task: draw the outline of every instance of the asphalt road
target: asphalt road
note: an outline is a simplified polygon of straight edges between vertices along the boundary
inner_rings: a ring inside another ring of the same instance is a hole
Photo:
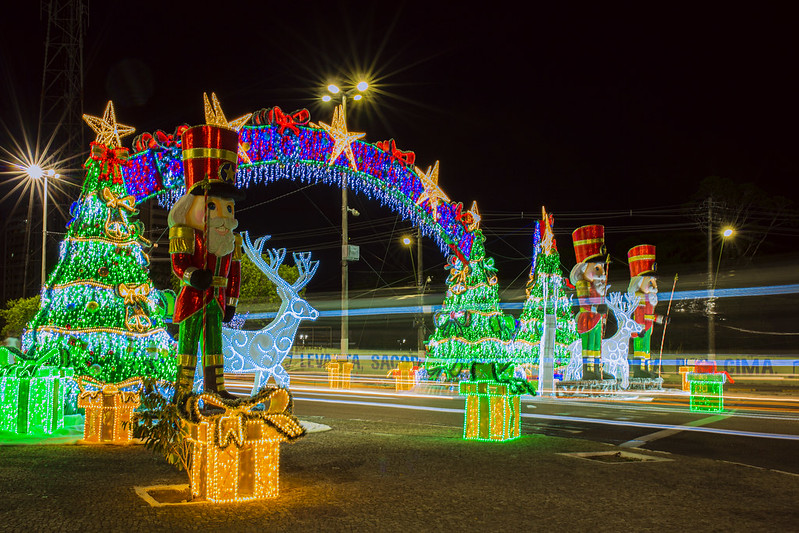
[[[637,448],[734,463],[799,475],[799,414],[796,403],[789,398],[769,400],[768,407],[762,407],[763,400],[752,399],[728,400],[726,412],[720,413],[697,413],[689,411],[686,395],[673,394],[629,395],[611,400],[523,397],[521,431],[523,435],[544,435],[588,440],[630,448]],[[328,388],[294,388],[295,412],[299,417],[312,417],[323,422],[325,418],[379,423],[418,424],[456,428],[462,428],[464,400],[461,396],[432,396],[374,391],[333,391]]]

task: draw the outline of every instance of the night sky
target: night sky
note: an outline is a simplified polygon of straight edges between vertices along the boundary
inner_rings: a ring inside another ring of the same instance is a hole
[[[657,243],[667,235],[659,225],[676,222],[667,216],[697,192],[699,181],[713,174],[739,183],[754,182],[769,195],[782,195],[799,202],[797,156],[798,42],[795,13],[783,9],[725,4],[611,9],[604,3],[558,7],[542,3],[525,3],[525,15],[510,3],[485,3],[482,10],[447,2],[425,7],[412,3],[376,2],[259,2],[123,3],[92,1],[85,47],[85,113],[101,115],[107,100],[114,100],[118,120],[143,132],[202,122],[202,92],[216,91],[228,118],[279,104],[286,112],[307,106],[314,121],[329,121],[333,109],[319,100],[323,86],[350,73],[365,73],[375,92],[348,107],[349,130],[365,131],[370,142],[394,137],[401,149],[415,151],[420,168],[440,161],[440,184],[450,197],[468,206],[476,199],[483,216],[488,252],[507,264],[509,282],[529,265],[529,230],[542,204],[554,213],[564,264],[574,260],[569,233],[581,224],[605,223],[611,252],[622,259],[631,240]],[[297,192],[298,185],[290,183],[252,189],[240,208],[243,229],[274,234],[275,244],[302,249],[300,230],[324,226],[327,249],[336,249],[340,192],[321,186]],[[20,131],[17,110],[24,120],[36,120],[42,69],[44,25],[36,7],[16,4],[7,8],[2,36],[3,122],[13,135]],[[353,197],[365,234],[378,241],[409,225],[374,203]],[[407,250],[385,245],[355,268],[376,271],[379,255],[396,271],[408,267]],[[644,221],[616,216],[631,209],[653,212]],[[444,263],[431,244],[424,258],[432,268]],[[246,208],[287,193],[287,199],[264,203],[265,209]],[[705,237],[697,230],[686,239],[700,244]],[[663,218],[650,210],[665,209]],[[326,275],[335,279],[334,266]]]

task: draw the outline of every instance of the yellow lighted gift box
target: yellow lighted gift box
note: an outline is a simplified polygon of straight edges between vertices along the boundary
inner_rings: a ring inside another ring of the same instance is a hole
[[[351,386],[351,374],[354,364],[347,362],[338,362],[334,361],[327,364],[329,384],[330,388],[344,388],[349,389]]]
[[[462,381],[459,385],[459,391],[461,395],[474,395],[497,396],[504,396],[509,394],[507,385],[491,381]]]
[[[223,413],[207,416],[198,413],[200,422],[185,422],[193,448],[190,477],[192,494],[196,497],[219,503],[259,500],[277,497],[279,493],[279,443],[293,440],[303,435],[304,430],[296,419],[286,411],[288,404],[288,392],[278,389],[271,399],[269,412],[253,413],[254,403],[231,406],[206,395],[200,395],[205,403],[224,409]]]
[[[242,429],[242,442],[240,446],[233,441],[223,448],[216,444],[214,423],[202,422],[198,424],[188,423],[190,438],[193,443],[193,461],[191,471],[192,490],[195,496],[216,502],[227,502],[257,500],[277,497],[279,493],[279,444],[284,440],[276,430],[266,424],[263,420],[256,419],[244,421]]]
[[[127,443],[132,440],[132,413],[140,404],[140,395],[138,391],[132,391],[120,390],[125,388],[140,385],[141,381],[137,378],[114,384],[106,384],[84,377],[78,377],[78,382],[81,392],[78,397],[77,407],[85,409],[84,432],[84,442],[102,442]],[[87,382],[90,386],[99,387],[93,390],[86,390]]]
[[[398,365],[398,369],[392,371],[395,379],[395,387],[397,391],[406,390],[410,390],[414,387],[413,368],[413,362],[400,362]]]
[[[470,440],[495,441],[505,441],[515,439],[520,436],[520,395],[509,394],[507,385],[489,381],[479,381],[475,382],[461,382],[459,386],[460,394],[467,394],[463,438]]]

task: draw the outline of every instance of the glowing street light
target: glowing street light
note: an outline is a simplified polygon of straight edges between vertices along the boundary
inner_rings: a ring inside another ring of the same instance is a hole
[[[724,244],[728,238],[735,234],[735,229],[731,227],[727,227],[721,232],[722,238],[723,236],[719,254],[717,266],[714,277],[713,284],[713,288],[711,292],[711,297],[713,297],[713,292],[715,289],[721,260],[724,246]]]
[[[342,207],[341,211],[342,221],[342,262],[341,323],[341,356],[346,357],[349,349],[348,324],[348,267],[349,255],[348,222],[348,213],[352,212],[355,216],[357,212],[348,208],[347,193],[347,175],[342,174]],[[352,87],[343,90],[334,84],[328,85],[326,90],[340,100],[342,108],[342,118],[346,123],[346,105],[348,97],[352,97],[354,101],[362,100],[362,93],[368,89],[368,82],[362,81]],[[330,102],[335,98],[328,93],[321,97],[323,102]]]

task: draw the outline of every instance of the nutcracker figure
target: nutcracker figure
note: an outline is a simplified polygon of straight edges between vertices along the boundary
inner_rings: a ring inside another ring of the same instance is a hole
[[[173,272],[180,278],[182,287],[176,300],[173,322],[179,324],[178,371],[175,396],[191,392],[198,354],[201,349],[205,391],[212,391],[227,399],[236,399],[225,388],[221,333],[221,323],[231,321],[235,314],[240,286],[241,237],[232,232],[239,225],[234,216],[235,201],[243,199],[243,192],[235,187],[238,141],[238,132],[219,124],[207,124],[187,129],[182,135],[182,152],[186,189],[186,194],[175,203],[168,216],[170,250]]]
[[[577,331],[582,341],[583,379],[600,379],[599,361],[601,350],[603,328],[607,310],[605,297],[608,286],[606,272],[606,250],[604,242],[604,227],[600,225],[588,225],[576,229],[572,235],[577,263],[570,272],[570,281],[575,286],[580,308],[577,317]]]
[[[633,335],[633,343],[634,351],[632,365],[634,369],[632,377],[652,377],[649,371],[650,345],[653,323],[663,324],[666,318],[653,312],[658,302],[657,292],[658,294],[656,271],[656,248],[652,245],[638,245],[628,250],[628,257],[631,279],[628,289],[628,293],[631,298],[638,297],[639,303],[634,315],[635,321],[644,327],[643,331]]]

